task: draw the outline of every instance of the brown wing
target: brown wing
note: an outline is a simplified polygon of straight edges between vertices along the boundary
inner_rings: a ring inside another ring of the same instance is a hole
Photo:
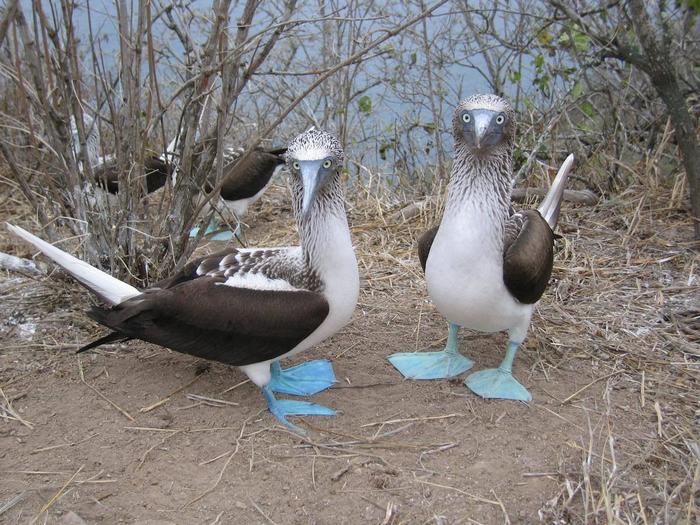
[[[168,178],[172,175],[173,169],[173,165],[155,156],[150,156],[145,159],[144,168],[144,172],[146,180],[147,193],[152,193],[166,184]]]
[[[512,215],[506,224],[504,251],[503,277],[507,288],[512,295],[519,301],[526,304],[531,304],[537,302],[546,289],[551,273],[553,265],[553,245],[554,235],[548,224],[536,210],[527,210]]]
[[[238,272],[260,272],[270,279],[281,278],[286,278],[275,271],[274,265],[270,269],[269,261],[277,256],[282,249],[276,248],[269,248],[252,251],[243,251],[233,248],[228,248],[217,252],[197,258],[189,262],[180,270],[169,277],[157,282],[150,287],[154,289],[167,289],[183,282],[207,275],[214,277],[227,277]],[[303,286],[291,275],[292,285],[299,288]]]
[[[252,153],[243,161],[237,161],[223,168],[226,172],[221,190],[221,196],[224,200],[233,201],[252,197],[265,187],[272,176],[276,168],[285,162],[282,155],[259,150]]]
[[[197,258],[189,262],[180,270],[169,277],[157,282],[150,287],[153,289],[166,289],[175,286],[180,283],[194,279],[199,276],[197,269],[203,265],[205,266],[203,274],[218,267],[222,259],[229,255],[235,256],[238,251],[234,248],[229,248],[212,254]]]
[[[287,353],[315,330],[328,315],[329,307],[325,298],[320,294],[308,291],[277,291],[249,289],[224,285],[225,277],[202,276],[160,289],[151,289],[110,309],[95,308],[88,313],[90,317],[126,338],[136,338],[163,346],[182,353],[238,366],[269,360]]]
[[[435,237],[439,227],[437,226],[428,230],[419,238],[418,243],[418,250],[419,260],[422,268],[424,272],[426,267],[428,256]]]
[[[173,168],[172,164],[168,163],[157,157],[150,156],[145,159],[144,166],[144,174],[146,178],[146,183],[147,193],[154,192],[165,184],[168,177],[172,174]],[[110,194],[117,194],[119,191],[119,174],[117,169],[116,160],[111,159],[93,168],[94,177],[98,184],[107,190]]]

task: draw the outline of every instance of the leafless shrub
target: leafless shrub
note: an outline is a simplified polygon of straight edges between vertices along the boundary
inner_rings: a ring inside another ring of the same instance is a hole
[[[651,184],[679,184],[673,177],[677,166],[666,110],[644,73],[608,59],[601,35],[606,29],[598,2],[580,3],[577,18],[555,2],[528,0],[512,2],[440,2],[427,6],[423,1],[371,0],[263,3],[251,0],[237,7],[226,1],[213,2],[211,13],[196,12],[182,3],[141,2],[130,11],[117,0],[112,19],[118,44],[106,42],[96,14],[71,2],[56,1],[46,13],[38,2],[30,15],[11,1],[0,24],[3,41],[2,81],[6,86],[3,111],[3,149],[49,237],[58,238],[51,228],[60,222],[83,242],[85,255],[121,273],[147,280],[183,263],[194,249],[186,234],[205,209],[201,191],[206,177],[217,174],[225,141],[249,149],[274,132],[284,139],[312,124],[336,131],[349,153],[349,174],[357,196],[370,194],[395,202],[430,194],[443,186],[450,169],[451,111],[459,99],[474,91],[493,91],[509,97],[521,114],[515,164],[520,182],[546,187],[553,167],[571,150],[579,158],[578,184],[602,194],[614,194],[641,177],[652,174]],[[95,116],[103,138],[103,153],[116,156],[122,186],[129,188],[113,203],[96,196],[82,147],[74,153],[69,141],[71,116],[77,124],[80,146],[87,138],[83,115]],[[144,199],[143,160],[149,153],[161,154],[176,134],[180,178],[163,192]],[[693,57],[692,10],[679,8],[664,26],[673,31],[670,47]],[[697,84],[691,58],[675,61],[691,109],[696,105],[688,87]],[[615,2],[610,8],[615,16],[625,14]]]

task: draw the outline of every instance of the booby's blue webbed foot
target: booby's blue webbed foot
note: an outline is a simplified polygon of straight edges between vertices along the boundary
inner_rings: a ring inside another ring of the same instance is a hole
[[[219,229],[218,220],[213,216],[210,220],[204,233],[205,236],[209,235],[215,232]],[[200,229],[199,227],[195,227],[190,231],[189,236],[191,238],[196,237],[199,233]]]
[[[336,415],[336,411],[328,407],[313,403],[301,401],[282,399],[276,399],[273,392],[269,384],[262,389],[270,411],[274,417],[291,430],[302,435],[306,434],[305,430],[287,420],[288,416],[302,416],[306,415],[315,416],[332,416]]]
[[[512,363],[520,343],[510,341],[506,355],[500,366],[495,369],[488,369],[479,371],[472,374],[465,380],[465,385],[476,394],[482,397],[492,399],[505,399],[523,401],[528,402],[532,400],[531,393],[512,376]]]
[[[227,230],[217,231],[213,236],[212,234],[209,238],[210,241],[228,241],[236,237],[240,242],[241,238],[241,226],[242,225],[238,224],[234,231]]]
[[[513,377],[512,373],[503,370],[499,368],[482,370],[469,375],[465,381],[465,385],[476,394],[484,398],[493,399],[503,399],[516,400],[528,402],[531,401],[532,397],[528,390],[524,387]]]
[[[444,351],[430,352],[396,353],[392,355],[388,358],[392,365],[403,375],[409,379],[420,379],[424,380],[437,379],[442,379],[456,376],[471,368],[474,362],[458,353],[454,353],[443,350]]]
[[[330,361],[323,359],[319,359],[303,363],[286,369],[282,369],[278,361],[271,362],[271,368],[272,378],[268,386],[274,392],[300,396],[310,396],[318,393],[332,386],[337,381]]]
[[[388,359],[393,366],[406,378],[426,380],[447,378],[456,376],[473,367],[473,361],[465,357],[458,352],[457,335],[460,326],[450,323],[447,344],[444,350],[433,352],[408,352],[392,354]]]

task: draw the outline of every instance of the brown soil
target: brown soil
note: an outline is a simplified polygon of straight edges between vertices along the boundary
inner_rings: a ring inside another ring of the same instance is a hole
[[[351,325],[301,358],[331,357],[340,383],[313,400],[343,412],[336,418],[294,418],[310,431],[306,440],[287,431],[267,412],[262,396],[237,368],[202,361],[141,342],[109,346],[92,353],[75,355],[76,346],[104,332],[79,314],[90,300],[82,288],[62,281],[32,279],[5,272],[0,278],[0,332],[3,342],[0,363],[0,522],[94,523],[276,523],[280,524],[613,522],[693,520],[698,494],[697,462],[683,445],[698,439],[692,411],[697,399],[697,342],[677,321],[697,300],[697,259],[679,242],[691,234],[687,222],[676,222],[671,234],[650,210],[647,236],[630,240],[626,226],[605,226],[612,212],[606,206],[566,211],[561,227],[566,236],[559,253],[553,285],[537,310],[526,346],[516,359],[515,374],[534,393],[532,404],[483,400],[470,393],[459,380],[407,382],[385,361],[391,352],[441,348],[447,327],[428,299],[413,250],[415,237],[433,217],[383,227],[384,218],[355,204],[351,216],[363,280],[360,302]],[[250,244],[286,243],[293,237],[284,192],[279,190],[250,216]],[[504,353],[505,337],[461,332],[460,349],[476,362],[475,370],[497,365]],[[28,257],[30,249],[3,236],[3,250]]]

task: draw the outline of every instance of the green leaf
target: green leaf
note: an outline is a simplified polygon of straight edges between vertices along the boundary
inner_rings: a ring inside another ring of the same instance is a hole
[[[422,125],[422,127],[426,133],[434,133],[437,128],[436,124],[434,122],[430,122]]]
[[[544,57],[542,54],[538,54],[535,58],[534,60],[534,64],[537,69],[541,69],[544,65]]]
[[[387,160],[387,154],[389,150],[393,148],[393,145],[389,143],[382,143],[379,149],[379,153],[381,160]]]
[[[588,36],[580,32],[576,32],[574,35],[574,47],[577,52],[582,53],[588,50],[590,44],[590,40]]]
[[[552,40],[553,40],[552,36],[549,32],[545,30],[541,30],[537,35],[537,38],[540,44],[546,47],[551,45]]]
[[[361,113],[369,114],[372,110],[372,102],[370,97],[366,95],[359,99],[358,104],[359,109]]]
[[[700,0],[684,0],[684,4],[689,8],[696,14],[700,14]]]
[[[539,76],[536,76],[533,81],[533,85],[537,86],[540,90],[545,96],[549,96],[550,90],[549,88],[551,77],[546,73]]]
[[[577,99],[582,96],[583,92],[583,87],[581,83],[577,82],[574,86],[571,92],[571,94],[572,98]]]
[[[571,38],[568,32],[563,31],[559,36],[559,43],[561,47],[565,48],[565,49],[570,47],[571,45]]]
[[[416,52],[412,52],[410,56],[410,61],[411,65],[415,65],[417,62],[417,54]]]
[[[593,117],[595,113],[594,107],[590,102],[586,101],[583,101],[579,106],[580,110],[586,115],[589,117]]]

